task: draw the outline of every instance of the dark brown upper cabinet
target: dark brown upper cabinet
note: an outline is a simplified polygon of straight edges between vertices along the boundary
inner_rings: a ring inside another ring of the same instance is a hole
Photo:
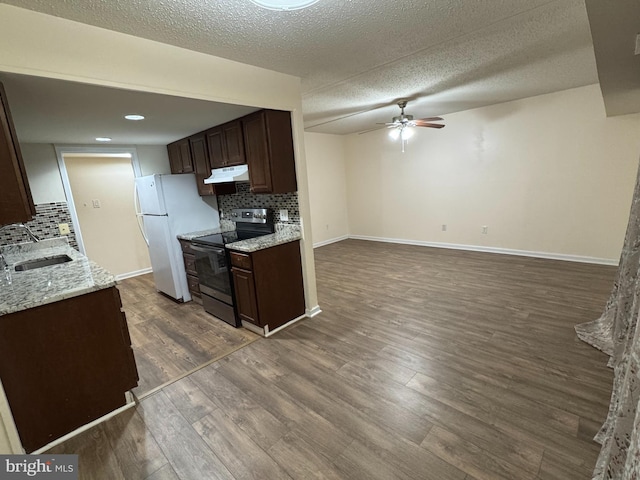
[[[200,196],[214,195],[213,189],[213,185],[209,184],[204,184],[204,179],[208,178],[211,174],[211,171],[207,149],[205,134],[201,133],[193,136],[189,138],[191,154],[194,167],[198,192]]]
[[[297,191],[297,187],[290,112],[271,110],[262,110],[242,118],[246,161],[248,165],[251,189],[251,193],[285,193]]]
[[[18,140],[13,123],[5,91],[3,86],[0,82],[0,196],[0,225],[29,221],[36,213]]]
[[[221,168],[231,166],[240,165],[246,163],[244,143],[242,131],[242,124],[240,120],[236,120],[213,128],[206,132],[207,142],[210,158],[211,168]]]
[[[211,177],[211,169],[210,158],[207,147],[206,136],[206,131],[189,137],[191,156],[195,172],[196,181],[199,195],[204,196],[231,194],[236,193],[236,188],[235,183],[209,184],[204,184],[204,179]]]
[[[169,159],[171,168],[171,173],[175,174],[190,173],[194,173],[194,167],[191,156],[190,142],[188,138],[185,138],[177,141],[167,146]]]

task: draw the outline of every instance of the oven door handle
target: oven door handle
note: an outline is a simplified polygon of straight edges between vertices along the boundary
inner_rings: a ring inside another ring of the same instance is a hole
[[[221,248],[208,247],[204,247],[198,246],[191,244],[191,249],[195,251],[206,253],[214,253],[220,255],[224,254],[225,250]]]

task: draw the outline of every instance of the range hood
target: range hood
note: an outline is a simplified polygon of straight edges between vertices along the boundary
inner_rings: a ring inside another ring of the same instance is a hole
[[[226,167],[211,170],[212,175],[204,180],[204,184],[212,184],[234,182],[245,181],[249,181],[248,170],[248,165],[240,165],[238,166]]]

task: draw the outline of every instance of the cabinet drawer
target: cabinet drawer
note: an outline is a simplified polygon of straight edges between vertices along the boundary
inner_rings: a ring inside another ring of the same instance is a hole
[[[193,295],[199,296],[201,295],[199,285],[199,281],[198,277],[191,275],[187,275],[187,281],[189,290],[192,294]]]
[[[247,270],[251,270],[252,266],[251,255],[235,252],[231,252],[230,257],[231,255],[231,262],[232,266],[235,266]]]
[[[195,255],[191,254],[184,253],[183,255],[185,267],[187,274],[197,277],[197,275]]]
[[[190,254],[195,254],[195,253],[191,247],[191,242],[183,240],[179,240],[181,245],[181,250],[182,248],[183,253]]]

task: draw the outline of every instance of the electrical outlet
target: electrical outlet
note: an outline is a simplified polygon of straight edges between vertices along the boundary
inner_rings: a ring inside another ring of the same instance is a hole
[[[446,224],[442,224],[442,230],[443,232],[447,231],[447,226]]]
[[[101,208],[101,204],[99,199],[94,199],[93,198],[92,203],[93,208]]]
[[[482,228],[481,233],[484,234],[488,234],[488,226],[482,226]]]
[[[62,224],[58,224],[59,231],[61,235],[69,235],[70,233],[70,228],[68,223],[60,223]]]
[[[289,220],[288,211],[287,209],[280,209],[279,211],[280,221],[287,221]]]

